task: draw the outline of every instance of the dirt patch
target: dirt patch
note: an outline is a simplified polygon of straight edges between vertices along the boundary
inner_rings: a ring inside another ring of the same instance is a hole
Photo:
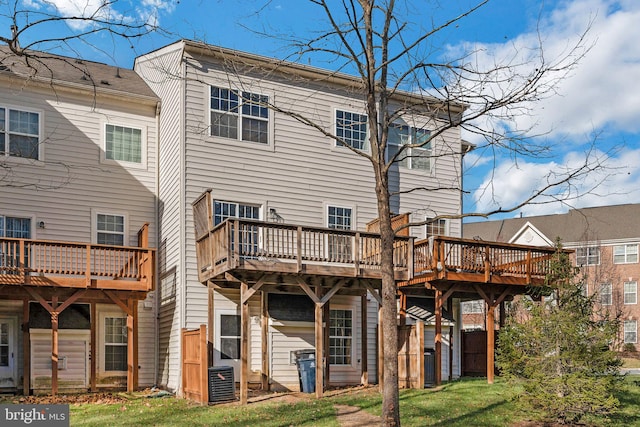
[[[125,396],[121,396],[117,394],[109,393],[84,393],[82,394],[65,394],[53,396],[48,395],[36,396],[17,396],[7,399],[8,400],[15,404],[84,404],[88,403],[99,404],[112,404],[125,402],[130,399]]]
[[[337,420],[341,427],[366,427],[374,425],[381,425],[381,418],[378,416],[372,415],[357,407],[342,405],[334,405],[337,411]]]

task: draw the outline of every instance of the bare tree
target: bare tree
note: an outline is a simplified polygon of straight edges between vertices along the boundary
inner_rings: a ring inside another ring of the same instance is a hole
[[[508,152],[514,159],[541,156],[549,152],[549,142],[535,140],[531,128],[515,130],[509,125],[518,115],[527,114],[532,103],[556,94],[557,85],[568,75],[588,49],[584,37],[590,24],[585,22],[585,32],[567,45],[565,50],[548,58],[540,37],[537,45],[525,51],[514,50],[507,59],[497,58],[489,67],[476,62],[476,51],[471,50],[443,59],[433,46],[439,35],[452,27],[465,24],[463,20],[489,1],[481,0],[464,12],[417,31],[412,28],[412,11],[432,7],[421,2],[386,0],[309,0],[328,23],[328,27],[313,38],[304,40],[283,36],[295,49],[295,61],[302,61],[311,56],[330,58],[335,69],[355,74],[361,83],[358,89],[363,101],[369,133],[368,151],[356,148],[322,124],[276,104],[270,107],[322,132],[357,155],[369,160],[373,169],[382,247],[382,323],[384,356],[383,425],[400,426],[398,384],[396,287],[393,268],[393,244],[396,231],[391,227],[392,200],[400,194],[390,187],[390,175],[394,164],[424,155],[419,149],[437,145],[446,148],[430,154],[430,161],[447,156],[460,160],[464,146],[448,143],[445,137],[448,131],[463,129],[482,141],[481,147],[496,152]],[[592,172],[603,169],[607,154],[599,154],[593,145],[582,164],[554,172],[541,178],[539,187],[523,200],[511,206],[500,207],[490,212],[475,212],[435,217],[428,220],[482,216],[515,211],[526,205],[570,200],[580,195],[575,186]],[[403,145],[390,147],[389,138],[396,122],[407,117],[429,117],[421,127],[428,130],[427,136]],[[463,190],[458,182],[407,190],[413,192],[432,193]]]

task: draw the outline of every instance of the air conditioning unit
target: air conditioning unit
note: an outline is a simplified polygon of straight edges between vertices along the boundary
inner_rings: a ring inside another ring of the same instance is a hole
[[[233,367],[227,366],[221,366],[219,367],[212,367],[208,368],[209,403],[216,403],[235,400],[235,384]]]

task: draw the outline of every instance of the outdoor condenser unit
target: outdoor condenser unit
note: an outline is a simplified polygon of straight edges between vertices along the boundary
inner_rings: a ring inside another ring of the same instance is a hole
[[[235,385],[233,368],[229,366],[221,366],[219,367],[212,367],[208,368],[209,403],[215,403],[235,400]]]

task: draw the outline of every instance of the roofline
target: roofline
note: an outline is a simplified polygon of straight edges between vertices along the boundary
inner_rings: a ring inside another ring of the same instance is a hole
[[[140,94],[135,94],[130,92],[106,88],[102,87],[97,84],[90,86],[71,82],[51,77],[47,78],[38,76],[30,76],[23,74],[19,74],[12,72],[4,72],[0,71],[0,79],[9,81],[28,82],[35,84],[42,88],[50,88],[54,86],[62,90],[66,90],[73,93],[87,93],[119,99],[126,98],[139,101],[141,103],[151,105],[157,105],[161,100],[157,97],[153,97]]]
[[[201,56],[208,56],[221,59],[238,59],[247,64],[257,65],[272,71],[287,71],[310,80],[328,82],[338,85],[351,88],[362,88],[362,80],[354,76],[347,74],[284,60],[277,59],[196,41],[182,38],[178,43],[183,43],[184,51]],[[397,100],[408,100],[424,102],[426,101],[433,104],[445,104],[443,100],[432,96],[403,91],[395,91],[391,98]],[[461,113],[468,107],[466,104],[449,102],[452,112]],[[147,54],[148,55],[159,50],[158,49]]]

